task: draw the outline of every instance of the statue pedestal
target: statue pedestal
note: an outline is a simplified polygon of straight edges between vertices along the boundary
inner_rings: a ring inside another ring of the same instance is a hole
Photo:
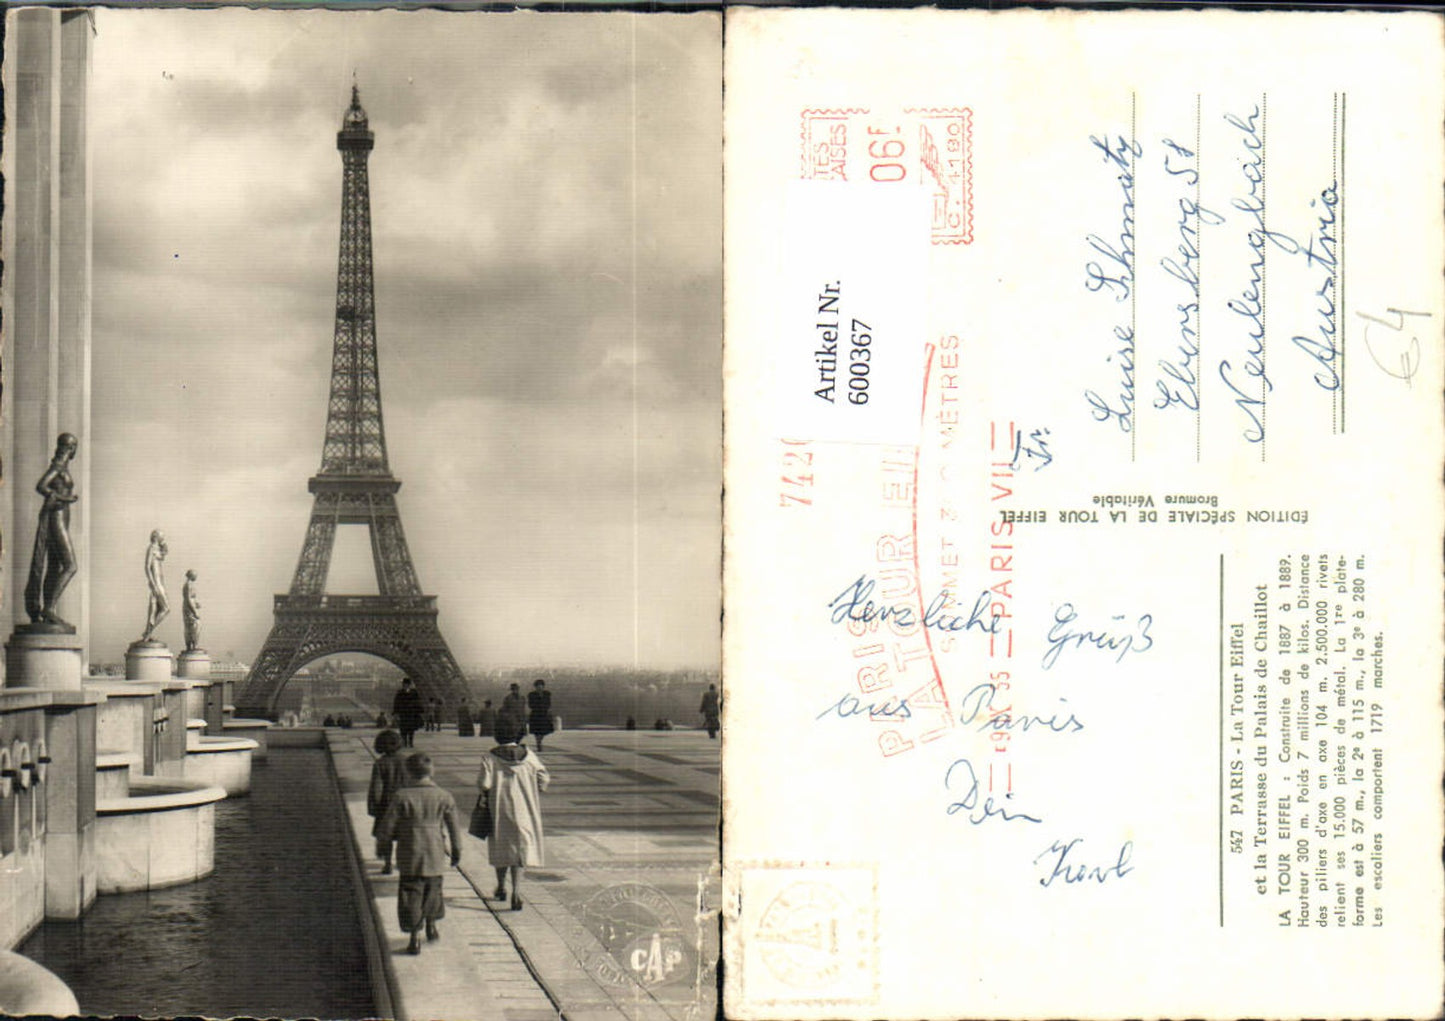
[[[80,637],[73,633],[41,630],[32,631],[23,626],[16,629],[5,644],[6,654],[6,687],[30,687],[54,690],[81,690],[83,647]]]
[[[165,644],[154,640],[143,640],[132,643],[126,653],[126,679],[131,680],[164,683],[171,680],[173,676],[173,663],[170,651]]]
[[[209,680],[210,676],[211,658],[204,649],[188,649],[181,653],[177,661],[177,675],[181,678],[191,680]]]

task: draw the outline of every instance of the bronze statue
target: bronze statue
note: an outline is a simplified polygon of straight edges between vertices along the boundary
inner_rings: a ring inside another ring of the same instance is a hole
[[[200,630],[199,613],[201,606],[196,594],[195,583],[197,575],[194,569],[186,571],[186,580],[183,586],[183,617],[185,644],[186,651],[198,650]]]
[[[162,572],[164,560],[168,551],[163,533],[155,529],[151,534],[145,560],[145,572],[150,591],[146,627],[141,641],[151,641],[154,630],[168,616],[169,608]]]
[[[69,533],[70,507],[78,499],[68,467],[77,452],[79,440],[71,433],[61,433],[58,438],[52,461],[36,485],[36,491],[45,499],[39,514],[28,580],[24,595],[26,610],[33,625],[48,625],[74,633],[74,627],[55,614],[55,608],[63,592],[78,570],[78,563]]]

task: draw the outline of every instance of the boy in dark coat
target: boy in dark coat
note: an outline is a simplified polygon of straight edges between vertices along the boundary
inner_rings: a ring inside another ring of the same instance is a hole
[[[461,836],[454,797],[431,781],[432,763],[429,755],[420,751],[406,758],[406,770],[412,784],[397,791],[380,823],[377,839],[379,857],[388,854],[394,839],[400,880],[398,890],[398,918],[402,929],[411,935],[407,953],[419,955],[421,948],[419,937],[424,923],[428,942],[439,939],[436,922],[444,916],[443,885],[445,865],[449,855],[451,865],[456,866],[460,859]],[[448,856],[446,837],[450,838],[450,851]]]
[[[408,783],[400,735],[396,731],[388,729],[380,732],[376,737],[374,747],[379,756],[374,763],[368,791],[367,805],[368,813],[374,820],[372,835],[377,837],[381,821],[397,791]],[[389,845],[386,854],[382,856],[384,864],[382,874],[389,874],[393,871]]]

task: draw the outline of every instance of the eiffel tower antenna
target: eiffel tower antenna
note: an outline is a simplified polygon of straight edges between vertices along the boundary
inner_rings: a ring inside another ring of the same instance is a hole
[[[438,698],[449,707],[469,697],[466,683],[438,627],[436,597],[422,594],[404,534],[395,496],[401,484],[389,470],[384,432],[377,357],[367,161],[374,142],[355,82],[337,139],[344,170],[335,326],[330,391],[320,470],[308,482],[315,502],[289,593],[274,597],[274,625],[247,678],[237,705],[248,712],[273,718],[280,692],[298,669],[319,658],[339,652],[367,653],[388,660],[414,679],[424,699]],[[340,524],[365,524],[369,528],[379,596],[327,595],[326,584],[337,528]]]

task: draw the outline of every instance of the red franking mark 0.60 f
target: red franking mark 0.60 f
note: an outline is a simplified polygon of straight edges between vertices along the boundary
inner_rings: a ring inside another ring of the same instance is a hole
[[[973,240],[972,176],[972,110],[966,107],[905,108],[897,113],[876,113],[864,108],[806,109],[801,114],[801,176],[808,180],[871,181],[880,184],[910,184],[932,190],[931,240],[935,244],[970,244]]]

